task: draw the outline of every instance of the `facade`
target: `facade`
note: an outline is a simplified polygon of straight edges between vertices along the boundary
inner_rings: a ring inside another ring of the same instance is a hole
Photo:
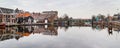
[[[44,11],[41,13],[32,13],[32,17],[36,20],[33,21],[36,23],[53,23],[55,19],[56,21],[58,18],[58,12],[56,11]]]
[[[32,13],[20,10],[18,8],[14,10],[15,9],[4,8],[0,7],[0,25],[7,25],[20,24],[26,24],[39,23],[54,23],[54,21],[58,19],[58,12],[56,11],[44,11],[41,13]]]
[[[116,14],[114,14],[113,19],[115,21],[120,21],[120,13]]]
[[[44,11],[41,13],[45,14],[46,18],[47,16],[48,22],[48,23],[52,23],[56,20],[58,19],[58,12],[56,11]]]
[[[91,23],[91,19],[70,19],[69,24],[72,25],[90,25]]]
[[[39,22],[44,23],[44,17],[40,17],[41,15],[41,13],[31,13],[33,18],[34,18],[34,23],[38,23]]]
[[[107,18],[107,22],[111,22],[113,18],[114,17],[108,16]]]
[[[71,19],[69,24],[72,25],[81,25],[81,19]]]
[[[19,24],[32,24],[34,20],[30,13],[28,12],[22,12],[18,13],[16,17],[17,21],[15,21]]]
[[[2,24],[7,25],[16,24],[17,23],[16,20],[16,15],[23,10],[18,10],[18,8],[14,10],[15,9],[12,9],[0,7],[0,25],[4,25]]]
[[[4,8],[0,7],[0,22],[1,26],[3,24],[14,24],[15,22],[15,13],[13,9]]]

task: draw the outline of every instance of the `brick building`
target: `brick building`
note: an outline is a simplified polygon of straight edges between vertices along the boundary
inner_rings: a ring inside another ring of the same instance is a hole
[[[16,24],[16,17],[17,13],[18,13],[22,10],[14,9],[16,10],[7,8],[0,7],[0,25],[5,25]]]

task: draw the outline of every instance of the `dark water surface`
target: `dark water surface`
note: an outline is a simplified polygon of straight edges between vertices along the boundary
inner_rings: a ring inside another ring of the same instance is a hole
[[[108,32],[108,29],[107,28],[101,29],[94,29],[91,27],[67,27],[69,28],[61,27],[54,27],[52,26],[47,28],[43,26],[29,26],[25,27],[24,26],[20,27],[13,27],[2,29],[0,29],[0,48],[120,48],[120,35],[119,31],[116,31]]]

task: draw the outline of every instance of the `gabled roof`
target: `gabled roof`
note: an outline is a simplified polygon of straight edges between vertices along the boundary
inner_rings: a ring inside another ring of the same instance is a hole
[[[3,13],[13,13],[14,10],[12,9],[0,7],[0,12]]]

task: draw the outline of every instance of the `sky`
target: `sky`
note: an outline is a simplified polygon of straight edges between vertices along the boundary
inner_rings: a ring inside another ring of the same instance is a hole
[[[119,9],[120,9],[120,0],[0,0],[0,7],[2,7],[14,9],[18,8],[22,10],[33,12],[37,12],[48,11],[54,10],[52,11],[58,11],[59,13],[59,15],[57,16],[61,17],[65,14],[66,14],[70,17],[77,18],[91,18],[92,15],[102,14],[107,16],[109,13],[112,17],[113,14],[120,12],[120,10],[116,10]]]

